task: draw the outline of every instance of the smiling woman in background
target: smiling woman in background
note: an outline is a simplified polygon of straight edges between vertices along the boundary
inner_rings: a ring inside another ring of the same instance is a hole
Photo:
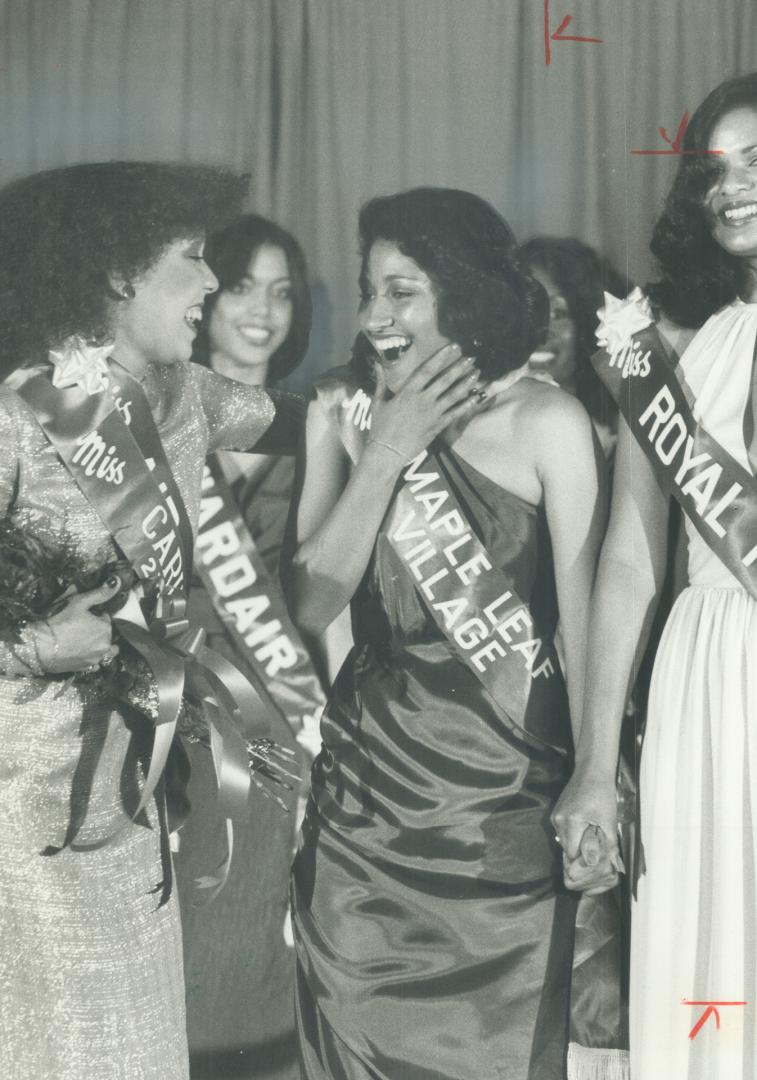
[[[575,395],[588,411],[606,456],[611,458],[617,435],[617,407],[591,365],[591,357],[596,349],[595,337],[598,324],[598,310],[604,305],[604,291],[623,297],[629,292],[629,283],[611,265],[589,246],[575,238],[535,237],[520,246],[520,255],[531,273],[544,287],[550,299],[550,322],[546,339],[528,360],[533,371],[548,374],[566,391]]]
[[[558,1080],[564,1067],[575,903],[560,886],[560,858],[548,818],[566,778],[571,710],[581,711],[588,601],[603,514],[589,418],[577,401],[553,387],[523,376],[489,399],[485,385],[524,366],[547,326],[547,299],[542,288],[521,270],[510,228],[488,203],[466,191],[426,188],[371,200],[360,213],[360,331],[351,365],[323,377],[309,411],[291,580],[292,610],[300,625],[316,633],[350,603],[356,644],[338,676],[323,722],[324,748],[315,763],[301,849],[295,861],[293,891],[300,1041],[304,1077],[384,1080],[507,1076],[511,1080]],[[557,611],[548,538],[552,540],[560,612],[566,637],[567,695],[551,640]],[[429,454],[411,478],[405,466],[428,447]]]
[[[214,807],[212,762],[202,748],[190,748],[193,774],[190,790],[193,813],[183,828],[177,871],[180,876],[185,959],[188,987],[188,1028],[194,1075],[210,1075],[244,1066],[256,1072],[274,1064],[293,1067],[292,960],[282,935],[293,844],[296,792],[279,789],[292,812],[284,816],[272,801],[252,800],[247,819],[235,826],[233,862],[227,884],[211,906],[198,908],[196,882],[225,843],[223,816]],[[268,704],[275,739],[293,748],[299,743],[304,775],[318,749],[318,719],[324,699],[319,680],[296,630],[288,620],[278,584],[279,554],[294,481],[293,455],[219,453],[206,463],[214,478],[213,499],[225,498],[231,526],[258,574],[247,598],[251,610],[261,611],[256,625],[246,625],[244,637],[259,632],[259,647],[248,647],[230,628],[231,620],[212,578],[206,574],[194,583],[190,605],[191,620],[207,629],[208,643],[246,673]],[[218,291],[208,298],[193,356],[216,372],[257,387],[284,378],[304,359],[311,323],[311,300],[303,251],[290,233],[260,215],[248,214],[235,219],[207,241],[206,257],[219,282]],[[201,574],[204,564],[203,531],[218,528],[222,510],[201,523],[196,564]],[[261,660],[266,641],[281,648]],[[234,592],[235,604],[245,603],[246,593]],[[285,629],[270,637],[276,618]]]
[[[219,290],[208,299],[193,357],[216,372],[249,385],[275,384],[291,373],[302,361],[308,346],[312,317],[312,304],[304,255],[298,242],[289,232],[262,216],[250,214],[235,219],[223,231],[209,239],[206,257],[219,281]],[[293,486],[294,464],[292,456],[225,454],[222,459],[224,470],[262,557],[272,573],[277,573],[278,559]]]

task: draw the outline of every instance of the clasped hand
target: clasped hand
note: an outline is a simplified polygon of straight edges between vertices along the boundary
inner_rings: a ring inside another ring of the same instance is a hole
[[[617,843],[617,797],[614,783],[586,780],[575,773],[558,802],[552,815],[552,821],[563,852],[563,868],[565,884],[568,889],[594,895],[608,890],[618,883],[618,874],[626,872]]]
[[[113,598],[123,586],[117,575],[112,575],[104,585],[86,592],[70,594],[61,610],[34,625],[36,652],[42,669],[52,674],[59,674],[93,670],[112,661],[119,652],[118,646],[112,643],[111,615],[93,610]]]

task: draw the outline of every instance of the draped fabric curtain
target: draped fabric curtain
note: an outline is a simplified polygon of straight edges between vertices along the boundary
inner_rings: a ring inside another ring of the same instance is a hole
[[[303,389],[319,371],[346,359],[354,332],[357,265],[355,229],[358,206],[369,196],[423,183],[467,188],[491,200],[522,239],[535,233],[578,236],[603,251],[628,275],[642,282],[653,272],[647,254],[648,236],[676,167],[676,156],[634,155],[632,149],[665,149],[658,127],[673,139],[683,115],[724,77],[757,69],[757,4],[750,0],[229,0],[0,0],[0,181],[50,166],[115,157],[216,163],[251,174],[250,206],[287,226],[299,237],[308,256],[315,290],[316,317],[310,354],[291,382]],[[259,1016],[261,1041],[291,1030],[291,1017],[270,1017],[262,989],[259,1002],[190,1002],[190,1031],[194,1048],[233,1046],[243,1013]],[[602,39],[600,44],[550,39],[569,14],[573,18],[561,34]],[[253,957],[266,955],[266,944],[251,926],[245,947]],[[546,64],[545,17],[549,28],[550,65]]]
[[[294,230],[306,248],[316,289],[317,314],[313,346],[295,382],[304,385],[320,370],[345,358],[354,330],[357,208],[369,196],[418,184],[441,184],[471,189],[492,201],[523,239],[534,232],[578,236],[607,253],[623,271],[642,281],[653,271],[646,252],[650,230],[676,166],[675,155],[633,155],[631,149],[668,149],[657,128],[673,138],[683,115],[723,78],[757,68],[757,7],[752,0],[478,0],[1,0],[0,5],[0,180],[52,165],[116,157],[214,162],[251,173],[251,205]],[[601,44],[550,39],[550,65],[546,65],[545,20],[552,36],[568,14],[573,20],[560,34],[601,39]]]

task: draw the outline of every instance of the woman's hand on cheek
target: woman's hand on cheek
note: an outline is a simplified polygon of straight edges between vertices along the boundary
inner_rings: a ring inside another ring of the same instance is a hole
[[[473,357],[462,357],[459,346],[451,344],[443,347],[417,367],[393,397],[388,397],[383,367],[377,364],[377,385],[374,406],[370,443],[394,452],[408,462],[424,450],[441,431],[466,415],[482,400],[483,385]]]

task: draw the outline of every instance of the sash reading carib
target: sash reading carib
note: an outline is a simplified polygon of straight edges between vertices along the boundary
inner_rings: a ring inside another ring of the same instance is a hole
[[[138,806],[119,829],[97,842],[70,846],[80,849],[102,848],[143,811],[161,781],[173,740],[185,683],[205,705],[209,719],[211,748],[219,786],[219,800],[226,816],[229,853],[221,868],[221,879],[208,879],[215,886],[225,880],[233,846],[231,817],[243,813],[250,785],[245,739],[268,734],[269,726],[257,694],[234,666],[202,645],[202,632],[189,639],[185,609],[191,574],[193,538],[187,512],[141,385],[123,367],[112,365],[94,394],[78,385],[55,388],[47,374],[33,373],[16,388],[85,497],[90,502],[144,584],[148,614],[146,624],[115,617],[112,624],[143,657],[155,675],[159,701],[150,761]]]
[[[605,346],[595,353],[591,362],[612,395],[635,438],[648,459],[661,486],[675,498],[709,547],[751,595],[757,600],[757,479],[727,452],[694,418],[689,402],[691,396],[675,369],[655,325],[649,325],[638,330],[612,348]],[[614,298],[607,296],[606,300],[619,304]]]
[[[205,464],[196,548],[196,568],[217,614],[228,630],[259,691],[282,716],[301,743],[305,743],[317,726],[326,699],[307,651],[288,614],[277,583],[271,578],[227,483],[216,455],[211,455]]]
[[[432,449],[425,450],[404,468],[402,480],[382,530],[403,566],[414,581],[418,593],[437,626],[458,656],[501,708],[507,724],[515,734],[536,749],[550,748],[562,754],[569,753],[570,737],[563,676],[553,641],[540,635],[527,604],[519,595],[511,574],[494,565],[448,481],[441,460]],[[360,390],[342,405],[363,443],[369,438],[370,423],[366,409],[354,407],[368,397]]]

